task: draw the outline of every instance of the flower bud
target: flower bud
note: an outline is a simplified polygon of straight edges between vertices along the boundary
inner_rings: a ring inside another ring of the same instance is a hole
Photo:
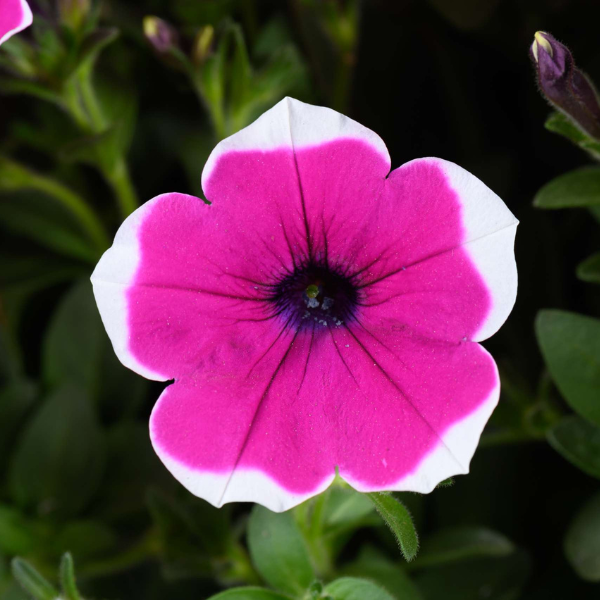
[[[196,34],[192,48],[192,59],[195,65],[199,65],[203,64],[206,58],[210,53],[213,45],[214,37],[214,29],[212,25],[207,25],[200,28]]]
[[[600,139],[600,104],[597,93],[590,79],[576,67],[573,57],[570,51],[550,34],[540,31],[535,34],[535,39],[529,51],[537,72],[538,84],[542,93],[554,107],[566,115],[586,134],[596,139]]]
[[[179,43],[179,37],[175,28],[164,20],[154,16],[146,16],[143,21],[143,29],[146,37],[158,54],[162,55],[167,53],[172,49],[178,47]]]

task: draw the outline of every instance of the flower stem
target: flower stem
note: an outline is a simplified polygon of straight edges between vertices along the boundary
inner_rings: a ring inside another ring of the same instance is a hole
[[[138,199],[130,177],[129,171],[124,157],[120,157],[117,161],[112,171],[103,171],[105,177],[110,184],[115,194],[122,216],[126,217],[134,211],[138,206]]]

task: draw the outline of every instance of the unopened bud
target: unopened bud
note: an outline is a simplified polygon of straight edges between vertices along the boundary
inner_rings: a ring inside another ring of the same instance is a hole
[[[195,37],[192,49],[192,59],[194,63],[198,65],[202,64],[210,53],[213,45],[214,37],[214,29],[212,25],[207,25],[200,28]]]
[[[179,37],[177,32],[174,27],[165,21],[155,16],[146,16],[143,21],[143,29],[146,37],[156,51],[160,54],[166,54],[173,48],[178,47]]]
[[[590,79],[576,67],[573,57],[570,51],[550,34],[543,32],[537,32],[530,50],[530,54],[536,69],[540,90],[552,105],[569,117],[584,133],[596,139],[600,139],[600,104],[597,93]]]

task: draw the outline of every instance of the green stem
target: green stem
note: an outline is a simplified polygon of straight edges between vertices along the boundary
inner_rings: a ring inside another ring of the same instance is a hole
[[[71,212],[77,219],[97,249],[102,252],[109,246],[109,239],[96,214],[92,211],[83,198],[58,181],[35,172],[14,161],[3,158],[0,161],[0,170],[10,174],[13,181],[13,185],[21,189],[31,189],[39,191],[55,199]]]
[[[78,85],[81,98],[86,111],[88,115],[88,121],[94,132],[98,133],[104,130],[106,126],[105,120],[99,103],[93,88],[90,69],[86,68],[81,71],[78,78]]]
[[[103,171],[106,178],[110,184],[116,196],[117,200],[122,216],[126,217],[134,211],[138,206],[138,202],[137,195],[133,186],[125,159],[120,157],[111,172]]]

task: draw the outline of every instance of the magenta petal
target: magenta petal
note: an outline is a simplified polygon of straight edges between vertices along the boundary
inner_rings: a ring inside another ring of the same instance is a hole
[[[32,13],[28,4],[25,0],[0,0],[0,44],[1,44],[17,33],[29,26],[32,22]]]

